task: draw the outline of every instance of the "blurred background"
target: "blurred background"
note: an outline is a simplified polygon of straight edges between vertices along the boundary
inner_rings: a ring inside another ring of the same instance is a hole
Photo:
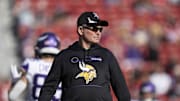
[[[36,38],[43,32],[48,31],[54,32],[61,38],[61,49],[65,48],[77,39],[76,28],[76,21],[78,16],[84,11],[95,11],[101,18],[109,21],[110,26],[104,29],[101,44],[111,50],[117,58],[126,79],[132,98],[133,99],[137,99],[139,95],[139,87],[141,83],[149,80],[156,86],[156,96],[162,101],[180,101],[180,0],[0,0],[0,72],[0,101],[8,101],[7,96],[8,90],[10,87],[10,65],[13,64],[19,65],[26,58],[34,57],[34,46]],[[115,96],[113,101],[116,101]]]

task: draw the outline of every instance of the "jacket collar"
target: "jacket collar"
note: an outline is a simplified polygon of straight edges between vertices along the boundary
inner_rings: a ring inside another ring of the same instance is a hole
[[[77,41],[73,43],[69,48],[73,50],[85,50],[81,45],[79,41]],[[90,49],[87,50],[91,50],[96,49],[102,47],[98,44],[92,44],[90,48]]]

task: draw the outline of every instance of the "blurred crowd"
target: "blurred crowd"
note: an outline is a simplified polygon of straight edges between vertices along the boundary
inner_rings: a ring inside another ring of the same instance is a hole
[[[137,99],[139,95],[139,87],[142,82],[151,81],[155,85],[156,89],[156,97],[162,101],[180,101],[180,0],[14,0],[12,10],[12,14],[14,17],[14,22],[13,27],[14,35],[19,43],[19,47],[17,53],[22,61],[24,58],[33,57],[34,55],[34,43],[37,37],[40,34],[45,31],[51,31],[56,33],[61,38],[62,44],[62,49],[66,47],[73,42],[74,42],[77,36],[76,33],[76,24],[77,16],[83,11],[94,11],[98,13],[102,18],[108,20],[111,25],[105,29],[104,28],[101,44],[109,49],[114,53],[117,58],[123,72],[125,76],[131,95],[133,99]]]

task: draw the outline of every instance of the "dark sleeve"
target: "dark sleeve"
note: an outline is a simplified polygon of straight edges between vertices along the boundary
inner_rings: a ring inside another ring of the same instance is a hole
[[[61,62],[59,61],[63,61],[59,59],[61,59],[60,56],[56,56],[54,60],[50,71],[46,79],[44,84],[41,89],[40,94],[38,101],[50,101],[52,98],[60,82],[61,75],[61,71],[62,67],[61,66]]]
[[[119,65],[116,59],[112,53],[110,53],[109,62],[110,62],[109,65],[110,63],[109,70],[110,68],[110,73],[111,85],[116,96],[118,100],[119,101],[130,101],[130,95],[125,79],[122,73]]]

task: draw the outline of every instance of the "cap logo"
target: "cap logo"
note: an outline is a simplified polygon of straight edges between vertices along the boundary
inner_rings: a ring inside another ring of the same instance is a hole
[[[97,23],[97,21],[94,21],[89,18],[91,17],[88,17],[88,22],[91,23]]]
[[[93,13],[94,17],[97,17],[95,18],[99,19],[99,16],[95,13]]]

